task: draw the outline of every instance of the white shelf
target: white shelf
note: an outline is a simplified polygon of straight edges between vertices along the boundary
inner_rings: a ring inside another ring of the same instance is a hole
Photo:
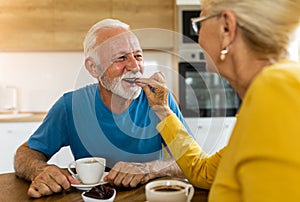
[[[200,0],[176,0],[176,5],[200,5]]]

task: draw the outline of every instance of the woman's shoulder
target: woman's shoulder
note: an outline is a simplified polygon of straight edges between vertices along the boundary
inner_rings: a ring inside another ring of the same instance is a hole
[[[267,67],[266,67],[255,77],[248,90],[248,94],[259,92],[265,93],[266,92],[271,90],[269,89],[278,90],[285,90],[289,85],[289,87],[293,86],[298,88],[299,91],[300,85],[300,63],[288,60],[284,60]]]
[[[244,105],[251,103],[255,105],[256,107],[260,106],[264,107],[270,105],[270,103],[275,103],[279,106],[280,104],[287,105],[287,102],[291,102],[296,100],[300,100],[300,64],[296,62],[288,61],[281,61],[281,62],[266,68],[257,75],[250,86],[245,96],[243,101]]]
[[[298,62],[293,61],[289,60],[282,60],[277,63],[274,64],[269,67],[265,68],[259,76],[258,78],[262,79],[266,81],[270,81],[287,80],[292,80],[300,82],[300,63]]]

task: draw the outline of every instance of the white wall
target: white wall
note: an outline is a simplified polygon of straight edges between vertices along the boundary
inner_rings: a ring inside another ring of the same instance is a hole
[[[8,85],[17,87],[18,93],[19,108],[23,111],[47,111],[53,103],[62,93],[73,89],[76,77],[83,63],[83,54],[78,52],[65,53],[61,52],[57,53],[37,53],[32,52],[28,53],[0,53],[0,83],[4,85]]]
[[[44,111],[48,111],[52,105],[63,93],[77,88],[87,83],[95,81],[87,73],[83,65],[83,53],[79,52],[29,52],[25,53],[0,53],[0,84],[4,85],[15,86],[18,90],[19,111],[31,111],[35,112]],[[170,54],[150,51],[150,52],[144,51],[146,77],[157,71],[162,71],[171,76],[168,76],[168,85],[174,85],[172,72],[172,57]]]
[[[292,37],[291,41],[292,41],[289,48],[289,51],[291,59],[298,61],[300,61],[300,25],[297,30],[296,30],[294,35]]]

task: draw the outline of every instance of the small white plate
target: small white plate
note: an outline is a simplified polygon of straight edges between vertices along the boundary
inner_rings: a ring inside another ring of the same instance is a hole
[[[86,191],[91,189],[93,187],[99,185],[108,183],[109,182],[104,182],[103,179],[108,173],[109,172],[104,172],[103,176],[102,177],[98,183],[92,184],[71,184],[71,186],[77,188],[78,190],[82,190]]]

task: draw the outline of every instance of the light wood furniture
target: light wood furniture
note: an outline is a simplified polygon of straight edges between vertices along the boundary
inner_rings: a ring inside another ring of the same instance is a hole
[[[0,201],[8,201],[15,202],[13,201],[20,202],[18,201],[26,202],[33,201],[37,202],[48,201],[73,202],[82,202],[81,194],[83,192],[72,188],[70,191],[50,196],[42,197],[43,198],[33,200],[33,199],[27,196],[27,192],[29,185],[29,183],[23,180],[16,177],[14,173],[9,173],[7,174],[0,174]],[[134,189],[122,189],[124,190],[118,189],[117,194],[115,200],[117,202],[132,201],[141,202],[145,202],[146,198],[145,197],[145,189],[143,185],[139,187]],[[197,189],[196,187],[194,196],[191,202],[207,202],[208,191],[203,189]]]
[[[47,112],[34,112],[22,113],[21,111],[20,115],[25,114],[29,114],[28,116],[20,117],[16,116],[16,117],[13,116],[9,118],[0,118],[0,124],[1,123],[5,123],[26,122],[42,122],[45,117],[47,114]],[[3,115],[8,114],[6,113],[0,113],[0,117]]]
[[[96,22],[104,18],[117,18],[129,24],[132,29],[151,28],[158,28],[174,30],[174,0],[150,0],[152,1],[144,0],[137,1],[127,0],[44,0],[16,0],[14,1],[0,1],[0,51],[78,51],[82,51],[82,42],[85,35],[89,28]]]

